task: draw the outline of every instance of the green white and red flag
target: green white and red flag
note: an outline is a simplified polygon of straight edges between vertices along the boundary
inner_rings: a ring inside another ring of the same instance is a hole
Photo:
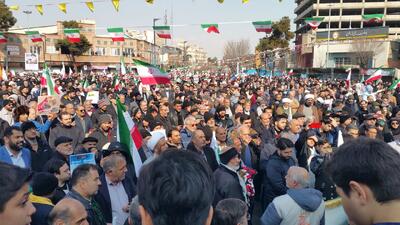
[[[27,31],[25,32],[31,40],[33,42],[43,42],[43,40],[39,32],[37,31]]]
[[[394,80],[394,81],[389,88],[389,90],[394,90],[399,87],[400,87],[400,79],[398,79]]]
[[[218,24],[201,24],[202,30],[203,28],[206,32],[211,33],[215,33],[219,34],[220,33],[218,29]]]
[[[154,26],[153,28],[155,32],[159,38],[167,39],[171,39],[170,26]]]
[[[4,35],[4,33],[0,32],[0,43],[6,43],[7,41],[7,39]]]
[[[167,73],[160,68],[151,64],[138,60],[134,60],[137,70],[139,76],[141,80],[144,85],[167,84],[170,83],[170,79],[168,73]]]
[[[43,88],[47,88],[47,94],[50,95],[54,96],[58,96],[62,94],[61,90],[55,84],[51,76],[49,68],[48,69],[46,62],[44,65],[44,68],[42,72],[41,81],[41,89]]]
[[[383,19],[384,14],[369,14],[365,15],[362,15],[363,22],[366,23],[380,23],[384,20]]]
[[[80,42],[80,36],[79,29],[73,28],[66,28],[65,30],[64,28],[64,33],[67,38],[68,41],[72,43],[75,43]]]
[[[372,83],[374,81],[381,79],[383,75],[383,71],[380,69],[376,70],[366,81],[365,79],[365,83]]]
[[[270,21],[254,21],[256,22],[252,22],[252,23],[254,26],[257,32],[261,32],[270,33],[272,32],[272,22]]]
[[[323,22],[324,18],[325,17],[308,17],[310,18],[305,18],[305,22],[314,30],[318,29],[319,25]]]
[[[123,28],[119,27],[115,27],[117,28],[107,28],[107,30],[112,36],[112,40],[115,42],[123,41],[122,42],[126,39],[124,39],[124,35]]]
[[[119,91],[120,87],[120,81],[118,75],[116,75],[113,77],[113,81],[112,85],[115,91]]]
[[[141,167],[143,163],[142,162],[138,151],[141,147],[143,141],[138,128],[125,108],[117,98],[117,115],[118,119],[117,128],[117,140],[126,146],[129,149],[124,149],[126,152],[132,159],[135,169],[136,174],[138,176]]]

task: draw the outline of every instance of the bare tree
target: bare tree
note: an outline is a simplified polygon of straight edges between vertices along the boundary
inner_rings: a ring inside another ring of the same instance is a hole
[[[356,40],[352,42],[351,49],[354,53],[355,62],[361,67],[359,68],[365,68],[369,67],[369,64],[373,59],[378,52],[382,50],[382,41],[373,40],[369,39],[359,39],[361,40]]]
[[[244,56],[248,55],[250,52],[250,43],[248,39],[241,39],[243,40],[235,41],[229,41],[225,44],[224,49],[224,59],[235,59]]]

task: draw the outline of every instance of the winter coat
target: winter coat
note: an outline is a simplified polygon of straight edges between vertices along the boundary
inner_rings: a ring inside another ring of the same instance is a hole
[[[317,155],[312,158],[310,165],[310,170],[314,173],[315,177],[315,189],[316,189],[322,192],[323,198],[326,201],[334,199],[338,197],[334,183],[333,183],[324,169],[326,164],[330,157],[330,155],[324,156],[324,157],[320,155]]]
[[[197,154],[205,160],[207,160],[206,161],[210,167],[211,170],[214,171],[218,168],[219,165],[217,160],[215,154],[214,150],[210,147],[206,146],[203,148],[203,153],[197,150],[193,143],[192,142],[188,145],[187,150],[190,151],[194,152]],[[203,154],[204,152],[204,156]]]
[[[220,165],[216,170],[214,173],[214,177],[216,184],[216,191],[213,205],[216,206],[218,202],[224,199],[231,198],[239,199],[245,201],[245,197],[242,186],[241,186],[238,173],[229,168],[225,165]]]
[[[66,127],[59,123],[54,128],[50,129],[49,140],[49,144],[51,148],[55,149],[55,147],[54,143],[57,138],[63,136],[68,137],[72,139],[72,146],[75,152],[81,149],[81,144],[85,136],[82,129],[81,129],[77,126]]]

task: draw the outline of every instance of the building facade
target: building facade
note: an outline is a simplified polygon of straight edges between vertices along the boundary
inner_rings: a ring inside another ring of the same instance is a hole
[[[398,67],[399,61],[398,55],[399,47],[397,40],[400,32],[400,0],[296,0],[297,6],[295,10],[296,17],[294,21],[296,25],[296,37],[295,42],[296,48],[296,63],[297,67],[331,68],[348,67]],[[308,17],[324,17],[324,19],[316,31],[311,30],[310,28],[303,20]],[[362,15],[370,14],[383,14],[383,18],[381,23],[363,23]],[[321,38],[324,34],[326,38]]]

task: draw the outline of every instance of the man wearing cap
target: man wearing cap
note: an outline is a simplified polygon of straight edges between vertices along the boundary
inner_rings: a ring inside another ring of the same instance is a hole
[[[110,105],[110,101],[107,99],[103,99],[105,98],[98,100],[98,109],[92,114],[91,118],[93,125],[93,127],[97,127],[99,126],[99,122],[100,116],[104,114],[108,114],[111,115],[112,118],[117,118],[116,112],[115,112],[114,108]]]
[[[345,105],[343,108],[343,111],[349,112],[347,113],[351,116],[355,116],[356,112],[360,109],[359,108],[356,102],[355,101],[354,97],[353,95],[349,95],[346,100]]]
[[[24,142],[24,147],[30,150],[31,156],[31,167],[33,171],[37,172],[42,171],[42,169],[45,164],[48,160],[52,158],[53,154],[53,151],[47,143],[42,140],[44,139],[39,138],[37,135],[36,127],[34,123],[30,121],[21,124],[21,129],[24,136],[25,144]]]
[[[40,225],[47,224],[48,218],[49,215],[54,206],[51,199],[58,185],[57,179],[53,174],[42,172],[40,172],[35,174],[33,178],[31,188],[32,188],[32,192],[29,197],[29,199],[32,203],[35,208],[36,208],[36,212],[32,216],[32,220],[31,225]]]
[[[101,153],[97,148],[98,139],[94,137],[86,137],[82,142],[82,148],[76,153],[79,154],[89,153],[93,153],[95,154],[96,162],[99,162],[101,158]]]
[[[103,114],[99,116],[98,122],[98,126],[97,126],[95,131],[89,135],[89,137],[96,138],[98,141],[97,145],[97,149],[102,149],[105,144],[111,142],[116,141],[116,136],[115,132],[113,128],[113,122],[110,114]]]
[[[375,126],[376,124],[377,119],[376,118],[374,114],[370,113],[371,114],[368,114],[364,116],[364,120],[362,124],[360,125],[359,130],[360,135],[365,135],[366,129],[366,127],[371,126]]]
[[[315,122],[319,122],[321,117],[321,113],[314,104],[314,98],[315,98],[313,94],[306,94],[304,98],[305,101],[304,104],[300,105],[299,109],[298,110],[299,113],[303,113],[305,115],[306,119]]]
[[[165,134],[165,130],[158,130],[153,132],[151,137],[147,142],[147,144],[146,144],[149,150],[153,152],[153,155],[147,159],[144,163],[145,164],[147,164],[153,160],[157,157],[168,148],[167,141]]]
[[[291,107],[292,100],[288,98],[284,98],[282,99],[282,103],[276,110],[276,114],[279,115],[285,114],[287,115],[289,120],[291,120],[293,115],[293,111]]]
[[[69,137],[72,141],[72,146],[74,150],[74,151],[78,151],[81,147],[80,144],[84,138],[84,134],[82,130],[80,128],[73,124],[72,117],[71,115],[65,112],[60,115],[59,119],[60,123],[50,130],[49,139],[49,141],[50,147],[55,148],[55,147],[54,143],[57,138],[62,136]]]
[[[240,156],[238,152],[235,148],[229,148],[219,155],[221,162],[220,166],[214,171],[214,178],[216,182],[216,191],[214,199],[213,205],[217,205],[218,202],[224,199],[231,198],[239,199],[246,202],[246,188],[243,181],[238,172],[240,168]]]
[[[3,107],[0,111],[0,118],[7,122],[10,126],[14,124],[14,119],[13,115],[14,103],[10,100],[7,99],[3,101]]]
[[[64,161],[68,163],[69,161],[69,156],[73,154],[74,152],[72,145],[72,139],[68,137],[64,136],[60,136],[54,141],[54,145],[56,150],[53,155],[52,159],[59,159]]]

